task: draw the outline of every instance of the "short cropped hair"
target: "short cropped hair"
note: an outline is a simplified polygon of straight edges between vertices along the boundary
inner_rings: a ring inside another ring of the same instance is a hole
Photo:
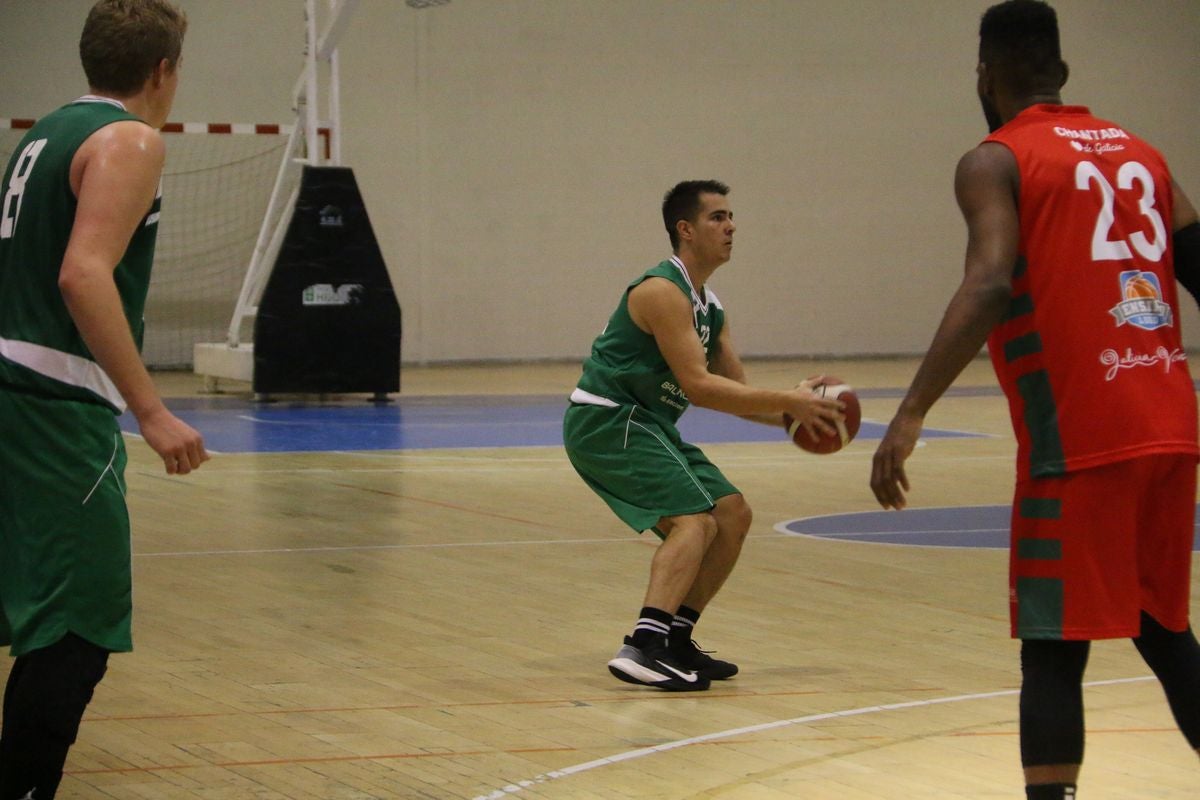
[[[980,28],[980,60],[985,63],[1000,66],[1013,83],[1015,89],[1022,91],[1033,90],[1050,81],[1061,78],[1062,62],[1057,14],[1053,8],[1041,0],[1007,0],[989,8],[982,17]]]
[[[187,24],[185,13],[168,0],[99,0],[88,14],[79,43],[80,57],[90,88],[120,97],[136,94],[164,58],[174,67],[178,65]]]
[[[678,221],[683,220],[694,222],[701,209],[700,195],[708,193],[726,196],[729,192],[729,187],[724,183],[714,180],[690,180],[679,183],[665,194],[662,206],[663,220],[674,252],[678,252],[679,238],[676,226]]]

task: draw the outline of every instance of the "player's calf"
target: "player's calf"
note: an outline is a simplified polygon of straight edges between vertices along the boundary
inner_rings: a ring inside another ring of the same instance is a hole
[[[1175,719],[1192,748],[1200,750],[1200,646],[1190,627],[1182,632],[1173,632],[1166,629],[1147,613],[1141,612],[1141,635],[1133,640],[1139,652],[1160,681]]]
[[[73,634],[69,633],[56,643],[19,657],[13,665],[5,691],[3,724],[0,730],[0,800],[48,800],[54,797],[61,779],[68,750],[75,741],[83,714],[106,670],[108,652]]]

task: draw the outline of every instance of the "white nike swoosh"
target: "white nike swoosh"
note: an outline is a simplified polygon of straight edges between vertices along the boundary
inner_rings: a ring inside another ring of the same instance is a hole
[[[655,660],[657,664],[668,670],[687,682],[692,683],[696,682],[698,676],[693,672],[682,672],[659,660]]]

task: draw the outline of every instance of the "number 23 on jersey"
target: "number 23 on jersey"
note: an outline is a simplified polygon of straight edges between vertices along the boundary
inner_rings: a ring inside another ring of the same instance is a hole
[[[1133,251],[1143,258],[1153,262],[1160,261],[1167,248],[1167,233],[1163,218],[1155,207],[1155,184],[1150,172],[1141,162],[1131,161],[1123,163],[1117,173],[1117,184],[1115,188],[1092,161],[1080,161],[1075,168],[1075,182],[1077,190],[1098,191],[1100,195],[1100,207],[1091,242],[1091,256],[1094,261],[1128,260],[1133,258]],[[1152,238],[1140,229],[1123,238],[1110,238],[1116,218],[1116,191],[1139,191],[1138,212],[1148,221]]]

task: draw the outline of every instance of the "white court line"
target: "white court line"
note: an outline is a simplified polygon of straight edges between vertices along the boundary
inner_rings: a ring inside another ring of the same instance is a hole
[[[284,554],[293,553],[373,551],[466,548],[497,546],[592,544],[643,544],[648,541],[645,537],[622,537],[545,540],[526,540],[383,545],[321,546],[286,548],[232,549],[143,553],[135,553],[133,557],[140,558],[229,555]],[[784,538],[777,534],[761,534],[748,536],[753,539]]]
[[[461,428],[472,423],[479,426],[495,424],[482,415],[475,421],[465,423],[461,420],[452,419],[446,422],[407,422],[402,425],[392,420],[375,422],[367,421],[353,421],[339,420],[332,423],[327,420],[316,419],[310,420],[279,420],[262,418],[251,415],[239,414],[235,418],[260,424],[306,428],[323,428],[333,424],[342,427],[358,428],[425,429],[448,429]],[[561,425],[558,421],[506,421],[502,424],[506,427],[528,427],[542,428]]]
[[[364,468],[281,468],[263,469],[249,468],[211,469],[201,474],[215,479],[229,475],[316,474],[421,474],[443,472],[465,473],[470,472],[477,473],[541,471],[559,471],[561,466],[555,465],[520,466],[514,469],[511,465],[498,463],[494,465],[467,466],[446,464],[440,465],[416,464],[407,466]]]
[[[816,714],[722,731],[630,751],[537,775],[533,778],[504,786],[485,794],[478,795],[472,800],[500,800],[529,788],[584,772],[696,744],[802,724],[898,710],[927,707],[937,705],[1017,695],[1020,689],[1007,690],[912,701]],[[1085,687],[1152,681],[1153,676],[1144,676],[1083,683]]]
[[[942,533],[989,533],[1002,532],[1007,533],[1011,530],[1007,527],[997,528],[982,528],[972,529],[968,528],[940,529],[891,530],[875,531],[854,531],[834,533],[815,533],[804,531],[792,531],[776,527],[789,535],[799,537],[806,537],[822,539],[836,539],[850,537],[881,536],[907,536]]]
[[[330,455],[358,456],[380,460],[404,460],[414,462],[392,466],[348,468],[326,467],[237,468],[229,467],[210,467],[200,474],[216,478],[223,475],[256,474],[284,474],[373,473],[383,474],[422,471],[477,471],[475,472],[557,470],[569,465],[565,458],[507,458],[500,456],[445,456],[390,452],[374,454],[348,451],[310,452],[297,451],[285,453],[235,453],[234,456],[311,455]],[[736,464],[743,468],[809,467],[809,462],[790,457],[741,455],[718,458],[721,464]],[[1010,455],[981,457],[958,457],[940,458],[939,461],[1013,460]],[[870,453],[852,454],[834,453],[820,458],[859,456],[865,461],[871,457]]]
[[[135,557],[168,557],[222,555],[280,554],[291,553],[371,551],[428,549],[439,549],[499,546],[564,544],[627,543],[636,543],[644,540],[639,539],[623,538],[605,538],[558,540],[487,541],[480,542],[441,543],[394,545],[320,546],[291,548],[236,549],[145,553],[134,553]]]
[[[121,430],[121,434],[126,437],[138,440],[144,441],[144,437],[138,433]],[[220,455],[224,453],[224,451],[218,451],[206,447],[206,452],[210,455]]]
[[[381,460],[392,459],[403,459],[425,461],[445,461],[454,462],[458,461],[533,462],[560,462],[565,459],[565,454],[560,457],[511,457],[507,455],[490,455],[447,453],[434,450],[376,451],[333,450],[326,453],[350,457]],[[517,449],[515,448],[496,448],[500,449]]]

